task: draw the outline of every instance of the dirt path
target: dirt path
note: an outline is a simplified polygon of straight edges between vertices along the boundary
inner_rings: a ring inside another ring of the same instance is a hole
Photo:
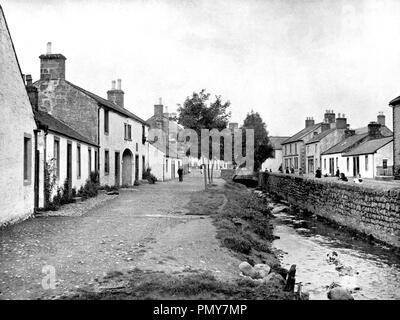
[[[118,197],[110,201],[80,217],[44,217],[29,220],[0,231],[0,299],[25,299],[48,298],[72,292],[91,283],[109,271],[128,270],[136,267],[149,270],[157,270],[169,272],[196,269],[211,271],[218,279],[230,279],[238,276],[237,266],[240,262],[225,248],[221,248],[216,237],[216,230],[208,216],[187,216],[184,208],[190,198],[191,193],[201,191],[203,187],[202,175],[193,174],[185,177],[183,184],[176,181],[141,186],[130,191],[122,191]],[[42,271],[43,266],[53,266],[56,274],[56,288],[44,290],[42,286],[42,280],[45,275]],[[223,180],[216,179],[220,184]]]

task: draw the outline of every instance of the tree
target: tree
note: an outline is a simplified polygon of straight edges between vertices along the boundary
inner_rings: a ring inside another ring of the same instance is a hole
[[[252,110],[247,115],[242,125],[242,129],[254,129],[254,171],[258,171],[265,160],[273,155],[273,149],[270,143],[267,130],[266,129],[266,125],[263,121],[259,113]],[[245,150],[245,136],[243,140],[243,150]],[[246,132],[243,130],[243,134]]]
[[[187,128],[193,129],[197,133],[198,137],[201,137],[201,129],[216,129],[221,130],[226,129],[231,112],[227,111],[227,110],[230,105],[230,101],[222,102],[221,96],[215,96],[215,100],[210,101],[210,93],[206,93],[205,88],[198,93],[194,92],[191,97],[187,97],[183,105],[178,105],[178,123]],[[198,139],[199,146],[197,155],[191,155],[200,159],[201,155],[201,139]],[[209,182],[212,183],[212,176],[210,176],[209,166],[207,166],[207,170],[209,177]],[[210,144],[210,151],[208,157],[210,160],[211,150],[211,142]],[[212,162],[211,175],[212,175],[213,164]]]

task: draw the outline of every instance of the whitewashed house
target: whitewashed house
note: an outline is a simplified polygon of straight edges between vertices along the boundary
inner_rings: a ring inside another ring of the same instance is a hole
[[[374,178],[386,176],[393,176],[393,136],[389,137],[385,137],[378,139],[369,140],[361,144],[355,148],[343,154],[343,157],[346,164],[342,169],[345,173],[346,176],[356,176],[359,174],[364,178]]]
[[[33,111],[25,89],[23,77],[3,10],[0,6],[0,129],[0,225],[17,221],[28,217],[34,213],[35,201],[35,156],[35,149],[36,126]]]
[[[148,126],[146,122],[125,108],[124,103],[124,93],[121,88],[121,82],[119,78],[117,88],[115,81],[112,81],[112,88],[107,93],[107,100],[66,80],[65,67],[66,57],[61,54],[52,54],[51,49],[51,43],[48,43],[47,53],[40,56],[41,70],[40,80],[34,83],[39,92],[39,110],[44,111],[66,124],[81,135],[99,147],[99,152],[94,154],[95,169],[99,174],[101,185],[114,185],[131,186],[142,179],[142,175],[148,165],[148,145],[146,141]]]
[[[261,170],[263,171],[268,170],[268,171],[272,170],[272,172],[278,172],[281,165],[283,170],[283,161],[282,142],[288,139],[290,137],[272,136],[270,138],[269,136],[270,143],[273,149],[273,153],[271,157],[267,159],[263,162]]]

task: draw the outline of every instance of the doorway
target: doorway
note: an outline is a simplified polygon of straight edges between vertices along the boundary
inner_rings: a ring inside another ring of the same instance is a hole
[[[329,158],[329,172],[331,176],[333,176],[335,172],[334,171],[334,158]]]
[[[356,177],[359,175],[359,157],[357,156],[358,157],[353,157],[353,176]]]
[[[122,160],[122,185],[125,186],[131,186],[132,184],[132,161],[133,157],[132,153],[129,149],[125,149],[123,153]]]
[[[69,142],[67,144],[67,173],[68,189],[68,193],[70,194],[72,187],[72,144],[73,143]]]
[[[120,184],[120,154],[119,152],[115,152],[115,171],[114,169],[115,175],[115,186],[119,186]]]
[[[135,155],[135,181],[138,182],[139,180],[139,155]]]

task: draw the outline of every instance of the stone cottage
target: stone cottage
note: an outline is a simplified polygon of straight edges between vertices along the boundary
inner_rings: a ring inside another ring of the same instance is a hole
[[[67,186],[66,192],[71,192],[74,187],[76,191],[83,186],[90,177],[91,172],[95,172],[95,155],[98,154],[98,146],[89,139],[83,136],[62,121],[55,118],[45,111],[38,110],[38,89],[32,85],[32,76],[26,75],[26,87],[34,112],[35,119],[38,128],[37,139],[38,168],[37,173],[39,199],[38,206],[44,208],[56,193],[58,188]],[[48,191],[48,195],[45,194],[45,179],[48,179],[47,183],[52,183],[52,188]]]
[[[3,10],[0,5],[0,105],[1,109],[0,118],[0,212],[0,225],[17,221],[28,217],[34,212],[35,202],[35,160],[36,126],[33,111],[25,89],[23,77]]]
[[[94,152],[94,169],[99,172],[100,184],[105,185],[117,185],[130,186],[141,179],[143,173],[146,169],[148,164],[148,144],[146,140],[149,126],[146,122],[125,108],[124,103],[124,93],[121,87],[120,78],[116,87],[116,81],[112,81],[112,87],[107,93],[107,100],[66,80],[65,66],[66,57],[61,54],[52,54],[51,49],[51,43],[48,43],[47,53],[40,56],[40,79],[34,83],[39,92],[38,104],[39,110],[44,111],[67,125],[94,144],[99,146],[99,151]]]

